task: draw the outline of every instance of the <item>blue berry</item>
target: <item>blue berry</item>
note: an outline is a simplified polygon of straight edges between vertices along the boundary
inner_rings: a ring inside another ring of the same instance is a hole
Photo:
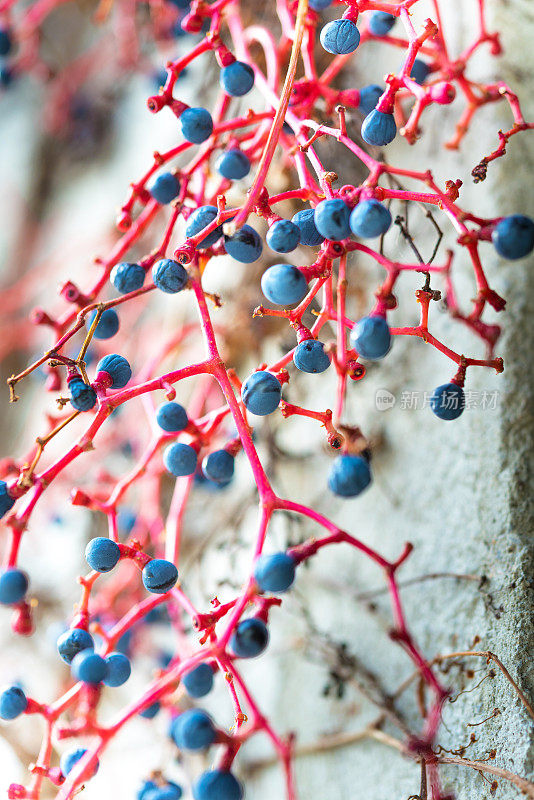
[[[97,339],[104,340],[112,337],[118,332],[120,324],[117,312],[112,307],[104,310],[92,335]],[[91,313],[86,322],[87,328],[91,325],[96,316],[97,312],[96,310]]]
[[[26,710],[28,702],[24,692],[19,686],[14,685],[7,688],[0,694],[0,719],[7,720],[11,720],[16,718]]]
[[[525,215],[515,214],[504,218],[496,225],[492,233],[492,242],[496,250],[502,257],[510,260],[514,260],[522,258],[529,254],[534,248],[534,221]]]
[[[11,84],[13,80],[14,76],[13,71],[9,65],[0,63],[0,87],[7,89]]]
[[[131,510],[127,508],[119,510],[117,517],[118,530],[126,534],[129,534],[135,526],[137,518],[135,513]]]
[[[112,652],[105,659],[107,667],[107,673],[104,679],[104,684],[110,687],[118,687],[122,685],[127,681],[131,674],[131,664],[129,659],[125,654],[118,652]]]
[[[250,161],[248,157],[244,152],[237,148],[231,148],[220,156],[216,163],[216,168],[223,177],[229,180],[238,180],[247,176],[250,171]]]
[[[359,202],[351,213],[350,220],[350,226],[353,234],[361,238],[374,238],[386,233],[392,223],[391,213],[387,207],[375,199],[370,199]]]
[[[327,239],[337,241],[344,239],[350,236],[351,232],[349,223],[350,213],[350,209],[341,198],[335,198],[321,201],[315,209],[314,220],[317,230]]]
[[[146,564],[142,571],[142,580],[145,587],[149,592],[157,594],[164,594],[174,587],[178,578],[178,570],[172,562],[162,559],[153,559]]]
[[[4,516],[13,506],[15,504],[15,500],[9,493],[8,486],[6,482],[0,479],[0,518]]]
[[[111,571],[116,565],[120,559],[120,550],[117,543],[106,537],[96,537],[91,540],[86,547],[85,554],[86,561],[93,570],[103,573]]]
[[[266,298],[275,304],[286,306],[300,302],[305,296],[308,290],[308,286],[305,278],[301,271],[295,266],[286,264],[279,264],[269,267],[264,273],[261,280],[261,285],[262,291]]]
[[[207,478],[217,483],[226,483],[230,481],[234,473],[234,465],[235,459],[228,451],[221,449],[208,454],[203,460],[202,465],[202,471]]]
[[[410,73],[410,77],[418,84],[423,84],[430,73],[431,69],[429,65],[424,61],[416,58],[413,65]]]
[[[290,252],[296,248],[300,241],[300,230],[298,226],[291,221],[282,219],[274,222],[267,232],[266,241],[270,248],[276,252],[285,253]]]
[[[87,748],[78,748],[62,755],[60,759],[60,767],[61,773],[66,777],[87,752]],[[97,760],[92,770],[92,777],[98,771],[99,763]]]
[[[109,354],[103,358],[97,363],[96,372],[106,372],[111,377],[112,381],[111,388],[123,388],[127,384],[131,377],[132,373],[130,365],[125,358],[117,354]]]
[[[252,88],[254,84],[254,71],[247,63],[236,61],[220,70],[220,84],[227,94],[237,97],[247,94]]]
[[[168,432],[178,432],[184,430],[187,426],[189,422],[186,410],[178,403],[171,401],[162,403],[158,408],[156,414],[156,420],[159,427]]]
[[[323,47],[326,51],[335,54],[346,54],[354,52],[357,48],[360,42],[360,34],[356,25],[348,19],[339,19],[326,24],[322,29],[320,35],[320,40]]]
[[[145,278],[145,271],[143,267],[137,263],[122,262],[114,266],[110,274],[110,279],[115,288],[122,294],[125,294],[140,289],[143,285]]]
[[[218,211],[216,207],[211,205],[206,205],[198,208],[188,217],[186,228],[186,236],[191,237],[195,236],[211,223],[218,216]],[[222,235],[222,226],[218,226],[197,244],[197,249],[203,249],[213,246]]]
[[[259,416],[264,416],[270,414],[278,407],[281,397],[281,385],[276,376],[269,372],[265,371],[258,371],[249,376],[244,383],[242,387],[241,396],[245,407],[253,414]]]
[[[261,555],[257,560],[254,567],[254,577],[258,586],[262,592],[285,592],[290,588],[295,579],[295,561],[288,553],[282,552],[269,555]]]
[[[360,97],[358,109],[361,113],[367,115],[374,110],[378,102],[384,91],[382,87],[378,85],[368,85],[360,89]]]
[[[176,175],[169,172],[167,172],[158,176],[150,187],[149,192],[156,201],[161,204],[168,204],[178,196],[180,189],[180,182]]]
[[[465,396],[463,388],[452,382],[437,387],[432,394],[430,401],[430,406],[435,415],[441,419],[447,421],[451,421],[456,419],[463,413],[465,406]]]
[[[201,709],[189,709],[174,719],[171,725],[171,736],[175,743],[180,749],[191,750],[199,750],[204,749],[213,744],[216,738],[216,730],[209,714]]]
[[[183,265],[176,261],[171,259],[160,259],[154,265],[152,269],[152,277],[155,285],[162,291],[169,294],[176,293],[184,289],[187,283],[189,278],[188,274]]]
[[[94,650],[94,642],[93,638],[86,630],[79,628],[74,628],[68,630],[61,634],[57,641],[57,647],[59,654],[64,662],[71,664],[75,656],[84,650],[90,649]]]
[[[180,116],[180,122],[183,136],[188,141],[195,144],[201,143],[210,137],[213,131],[213,121],[209,112],[203,108],[198,107],[185,109]]]
[[[14,568],[9,568],[0,575],[0,604],[8,605],[17,603],[23,599],[27,591],[29,583],[27,575],[21,570]]]
[[[266,649],[269,639],[269,632],[267,626],[262,620],[255,618],[249,618],[239,622],[230,640],[230,647],[236,656],[244,658],[252,658],[258,656]]]
[[[251,263],[257,260],[260,256],[262,252],[262,242],[258,233],[250,226],[245,224],[231,236],[225,236],[224,245],[226,252],[236,260],[242,263]]]
[[[377,146],[384,146],[392,142],[396,136],[397,130],[393,114],[381,112],[375,109],[368,114],[363,122],[361,132],[362,138],[369,144]]]
[[[159,702],[155,702],[139,712],[139,716],[148,719],[153,719],[158,713],[161,707]]]
[[[314,209],[303,209],[295,214],[292,218],[292,222],[300,229],[300,243],[309,246],[318,246],[324,241],[324,237],[319,232],[316,227],[314,217],[315,213]]]
[[[381,316],[367,316],[359,320],[351,331],[350,340],[352,345],[361,357],[371,360],[378,360],[382,358],[389,352],[392,343],[390,330],[385,318]]]
[[[158,785],[154,781],[150,780],[144,780],[140,788],[137,793],[137,800],[149,800],[149,795],[153,790],[158,789]]]
[[[231,772],[218,769],[214,769],[203,773],[196,781],[193,787],[193,794],[194,800],[242,800],[244,793],[242,785]]]
[[[324,349],[324,343],[314,339],[310,339],[302,342],[296,347],[293,359],[295,365],[300,371],[308,373],[320,373],[325,371],[330,365],[330,360]]]
[[[72,674],[78,680],[93,685],[100,683],[107,676],[107,665],[105,659],[98,655],[91,649],[85,649],[78,653],[73,659],[71,663]]]
[[[213,687],[214,675],[212,667],[206,663],[201,663],[182,676],[182,682],[188,695],[193,698],[199,698],[208,694]]]
[[[310,8],[318,12],[324,10],[331,5],[333,0],[309,0],[308,4]]]
[[[168,446],[165,450],[163,456],[164,465],[169,472],[176,477],[192,475],[195,471],[197,466],[197,454],[194,448],[189,445],[182,443],[175,443]]]
[[[341,497],[354,497],[358,495],[368,487],[371,482],[371,474],[369,465],[366,459],[360,456],[350,455],[341,455],[336,458],[333,463],[328,480],[328,486],[333,493]]]
[[[93,408],[97,401],[97,396],[93,387],[85,383],[81,377],[78,377],[69,381],[68,385],[71,405],[78,411],[87,411]]]
[[[181,10],[189,10],[191,4],[191,0],[168,0],[168,2],[169,2],[176,7]]]
[[[379,11],[375,11],[370,15],[369,24],[369,31],[376,36],[384,36],[388,34],[394,25],[396,20],[395,16],[386,12]]]
[[[182,788],[178,785],[169,781],[166,786],[158,786],[144,795],[145,800],[180,800],[183,793]]]
[[[12,41],[10,33],[5,27],[0,30],[0,56],[7,56],[11,49],[12,45]]]

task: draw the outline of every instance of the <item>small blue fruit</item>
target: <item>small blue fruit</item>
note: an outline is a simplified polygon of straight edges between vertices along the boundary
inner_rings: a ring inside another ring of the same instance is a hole
[[[381,112],[374,108],[366,117],[363,122],[361,132],[362,138],[369,144],[377,146],[384,146],[392,142],[396,136],[397,130],[393,114]]]
[[[370,15],[369,24],[369,29],[372,34],[376,36],[384,36],[388,34],[394,25],[396,20],[395,16],[386,12],[379,11],[375,11]]]
[[[244,152],[237,148],[231,148],[220,156],[216,163],[216,168],[223,177],[229,180],[238,180],[247,176],[250,171],[250,161],[248,157]]]
[[[103,573],[110,571],[114,568],[120,559],[120,550],[118,544],[110,539],[105,537],[96,537],[91,540],[86,547],[85,554],[86,561],[93,570]]]
[[[197,780],[193,787],[193,794],[194,800],[242,800],[244,793],[242,785],[231,772],[218,769],[214,769],[203,773]]]
[[[378,360],[382,358],[389,352],[392,343],[390,330],[385,318],[381,316],[368,316],[359,320],[351,331],[350,340],[352,345],[361,357],[371,360]]]
[[[227,450],[221,449],[208,454],[203,460],[202,465],[202,471],[207,478],[217,483],[228,483],[232,478],[234,473],[235,459]]]
[[[282,552],[270,555],[261,555],[257,560],[254,567],[254,577],[258,586],[262,592],[285,592],[291,587],[295,579],[295,561],[288,553]]]
[[[265,623],[261,620],[257,618],[248,618],[238,623],[229,643],[231,648],[235,655],[244,658],[253,658],[258,656],[266,649],[269,639],[269,632]]]
[[[122,295],[139,289],[143,286],[145,278],[145,270],[140,264],[131,262],[122,262],[114,266],[110,274],[110,279],[113,285]]]
[[[103,311],[94,331],[93,335],[96,339],[103,340],[111,338],[118,332],[120,324],[119,318],[117,312],[112,308],[108,308]],[[87,327],[90,327],[97,314],[96,310],[90,314],[86,322]]]
[[[236,61],[221,69],[220,76],[220,84],[226,93],[235,97],[239,97],[248,93],[252,88],[254,84],[254,71],[248,64],[240,61]]]
[[[125,358],[117,354],[109,354],[103,358],[97,363],[96,372],[106,372],[112,380],[111,388],[123,388],[131,378],[132,372],[130,365]]]
[[[308,4],[310,8],[318,12],[324,10],[331,5],[333,0],[309,0]]]
[[[248,411],[257,416],[264,416],[270,414],[278,407],[281,397],[281,385],[276,376],[269,372],[265,371],[258,371],[249,376],[242,386],[241,396],[244,404]]]
[[[102,681],[107,676],[107,665],[105,659],[98,655],[91,649],[84,649],[75,656],[71,663],[71,668],[73,676],[78,680],[92,685],[96,685]]]
[[[308,290],[308,286],[305,278],[301,271],[295,266],[286,264],[278,264],[270,267],[264,272],[261,281],[262,292],[268,300],[277,305],[288,306],[300,302],[305,296]]]
[[[313,339],[309,339],[302,342],[296,347],[293,358],[294,364],[300,371],[308,373],[320,373],[325,371],[330,365],[330,360],[324,349],[324,344],[317,340]]]
[[[333,463],[328,480],[328,486],[333,493],[341,497],[355,497],[365,490],[371,482],[371,474],[369,465],[366,459],[360,456],[350,455],[341,455],[336,458]]]
[[[320,40],[323,47],[326,51],[336,55],[352,53],[356,50],[360,42],[360,34],[356,25],[348,19],[339,19],[326,24],[322,29],[320,35]]]
[[[267,232],[266,241],[270,248],[276,252],[285,253],[290,252],[296,248],[300,241],[300,230],[298,226],[291,221],[282,219],[273,223]]]
[[[148,719],[153,719],[158,713],[161,707],[159,702],[155,702],[139,712],[139,716]]]
[[[2,28],[0,31],[0,56],[7,56],[12,48],[12,40],[11,35],[8,29]]]
[[[171,474],[177,477],[191,475],[195,472],[197,465],[197,453],[194,448],[189,445],[182,443],[175,443],[168,446],[165,450],[163,456],[163,461],[166,468]]]
[[[349,223],[350,213],[350,209],[340,197],[321,201],[315,209],[314,218],[315,225],[318,231],[327,239],[335,241],[339,241],[350,236],[351,232]]]
[[[157,594],[164,594],[170,590],[175,585],[178,578],[178,572],[176,567],[173,563],[163,559],[153,559],[146,564],[142,571],[142,580],[145,587],[149,592]]]
[[[69,381],[68,384],[71,405],[78,411],[87,411],[93,408],[97,401],[97,396],[93,387],[85,383],[80,376]]]
[[[187,141],[196,144],[202,143],[210,137],[213,131],[213,121],[211,115],[206,109],[199,107],[185,109],[181,114],[180,119],[182,134]]]
[[[0,574],[0,604],[9,605],[20,602],[24,597],[27,591],[29,583],[27,575],[21,570],[14,568],[9,568]]]
[[[154,265],[152,269],[152,277],[155,285],[162,291],[170,294],[179,292],[184,289],[187,284],[189,278],[188,274],[183,265],[176,261],[171,259],[160,259]]]
[[[242,263],[251,263],[257,260],[260,256],[262,252],[262,242],[258,233],[250,226],[245,224],[231,236],[225,236],[224,245],[226,252],[236,260]]]
[[[198,234],[212,222],[214,221],[218,214],[217,207],[210,205],[206,205],[198,208],[188,217],[186,228],[186,236],[190,238]],[[217,226],[213,231],[206,235],[197,245],[197,249],[204,249],[213,246],[222,235],[222,226]]]
[[[181,714],[172,721],[170,733],[175,743],[180,749],[191,750],[198,750],[205,749],[215,742],[216,736],[216,730],[212,719],[207,712],[201,709],[189,709]]]
[[[121,652],[112,652],[105,659],[107,667],[107,673],[103,683],[109,687],[118,687],[122,685],[127,681],[131,674],[131,664],[129,658]]]
[[[0,518],[4,516],[13,506],[15,503],[15,499],[10,495],[7,483],[0,479]]]
[[[93,638],[86,630],[79,628],[74,628],[66,631],[57,639],[57,648],[60,656],[65,663],[70,664],[76,655],[84,650],[90,649],[94,650],[94,642]]]
[[[178,432],[183,430],[188,426],[189,422],[186,410],[180,404],[173,401],[169,401],[161,404],[158,408],[156,414],[156,420],[159,427],[168,432]]]
[[[423,84],[430,73],[431,69],[429,65],[424,61],[416,58],[413,65],[410,73],[410,77],[417,83],[421,85]]]
[[[212,667],[206,663],[201,663],[182,676],[182,682],[188,695],[193,698],[199,698],[208,694],[212,690],[214,679],[214,675]]]
[[[11,720],[16,718],[26,710],[28,703],[25,693],[19,686],[13,685],[3,690],[0,696],[0,719],[7,720]]]
[[[504,218],[497,223],[492,233],[492,242],[497,252],[504,258],[510,260],[514,260],[522,258],[531,253],[534,248],[534,221],[527,216],[520,214],[515,214]]]
[[[361,238],[374,238],[385,234],[392,224],[392,219],[391,214],[388,208],[377,200],[373,199],[370,199],[359,202],[351,213],[350,220],[350,226],[353,234]]]
[[[450,382],[439,386],[434,390],[430,400],[430,406],[435,415],[441,419],[447,421],[451,421],[456,419],[463,413],[465,406],[465,396],[463,388],[454,383]]]
[[[168,781],[166,786],[158,786],[144,795],[144,800],[180,800],[183,793],[182,788],[178,785]]]
[[[87,748],[78,748],[62,755],[60,759],[60,769],[62,774],[66,777],[87,752]],[[98,759],[92,769],[91,777],[95,775],[99,767]]]
[[[304,245],[313,246],[318,246],[324,241],[324,237],[319,232],[316,227],[314,218],[315,214],[315,209],[303,209],[295,214],[292,218],[292,222],[300,229],[300,243]]]
[[[373,110],[374,110],[380,98],[384,92],[383,86],[375,85],[368,85],[360,89],[360,97],[358,109],[362,114],[368,115]]]
[[[150,187],[149,192],[156,201],[161,204],[168,204],[178,196],[180,189],[180,182],[176,175],[169,172],[167,172],[158,176]]]

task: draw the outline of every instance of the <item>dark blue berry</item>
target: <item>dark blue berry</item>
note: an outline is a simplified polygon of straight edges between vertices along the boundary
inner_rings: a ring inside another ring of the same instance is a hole
[[[261,281],[261,285],[262,291],[266,298],[275,304],[279,305],[288,306],[300,302],[305,296],[308,290],[308,286],[305,278],[301,271],[295,266],[286,264],[278,264],[270,267],[264,272]]]
[[[79,628],[74,628],[68,630],[61,634],[57,641],[57,648],[60,656],[67,664],[71,664],[73,659],[76,655],[84,650],[90,649],[94,650],[94,642],[93,638],[86,630]]]
[[[193,787],[193,794],[194,800],[242,800],[244,793],[242,785],[231,772],[215,769],[203,773],[197,780]]]
[[[153,789],[154,790],[158,788],[158,784],[151,780],[144,780],[140,788],[137,793],[137,800],[149,800],[149,795]]]
[[[8,605],[20,602],[24,597],[28,589],[29,584],[27,575],[21,570],[14,568],[9,568],[0,574],[0,604]]]
[[[300,241],[300,230],[298,226],[291,221],[287,220],[278,220],[270,227],[267,233],[266,240],[270,248],[276,252],[285,253],[290,252],[296,248]]]
[[[266,649],[269,639],[269,632],[267,626],[262,620],[255,618],[250,618],[239,622],[229,642],[231,650],[238,656],[244,658],[252,658],[258,656]]]
[[[329,7],[333,0],[309,0],[308,4],[310,8],[318,12],[323,10]]]
[[[384,36],[388,34],[394,25],[396,20],[395,16],[386,12],[379,11],[375,11],[370,15],[369,24],[369,31],[376,36]]]
[[[160,204],[168,204],[178,196],[180,189],[180,182],[176,175],[169,172],[167,172],[158,176],[150,187],[149,190],[153,198]]]
[[[152,278],[157,288],[166,293],[176,293],[184,289],[189,279],[188,274],[183,265],[176,261],[171,259],[160,259],[154,265],[152,269]]]
[[[345,19],[339,19],[326,24],[322,29],[320,35],[320,40],[323,47],[326,51],[335,54],[346,54],[354,52],[357,48],[360,42],[360,34],[355,24],[349,20]]]
[[[216,207],[211,205],[206,205],[198,208],[188,217],[186,228],[186,237],[194,237],[210,224],[218,216],[218,211]],[[197,249],[204,249],[213,246],[222,235],[222,226],[218,226],[197,244]]]
[[[362,138],[369,144],[377,146],[384,146],[392,142],[396,136],[397,130],[393,114],[382,112],[375,109],[368,114],[363,122],[361,132]]]
[[[282,552],[270,555],[261,555],[257,560],[254,567],[254,577],[258,586],[262,592],[285,592],[290,588],[295,579],[295,561],[288,553]]]
[[[158,713],[161,707],[159,702],[155,702],[139,712],[139,716],[148,719],[153,719]]]
[[[121,262],[114,267],[110,274],[110,279],[115,288],[122,294],[125,294],[140,289],[143,285],[145,278],[145,270],[139,263]]]
[[[117,517],[118,530],[126,534],[129,534],[135,526],[137,518],[135,513],[131,509],[126,508],[119,510]]]
[[[465,406],[465,396],[463,388],[452,382],[437,387],[432,394],[430,401],[430,406],[435,415],[441,419],[447,421],[451,421],[456,419],[463,413]]]
[[[337,241],[344,239],[350,236],[351,232],[349,223],[350,213],[350,209],[340,197],[321,201],[315,209],[314,218],[315,225],[318,231],[327,239]]]
[[[107,673],[104,679],[104,684],[110,687],[118,687],[122,685],[127,681],[131,674],[131,664],[129,658],[124,654],[119,652],[109,653],[105,660],[107,667]]]
[[[107,676],[107,665],[105,659],[98,655],[91,649],[84,649],[75,656],[71,663],[72,674],[78,680],[93,685],[100,683]]]
[[[367,115],[373,110],[374,110],[378,102],[384,91],[382,87],[378,85],[368,85],[360,89],[360,97],[358,109],[362,114]]]
[[[11,720],[16,718],[26,710],[28,702],[24,692],[19,686],[14,685],[5,689],[0,695],[0,719],[7,720]]]
[[[237,148],[232,148],[221,155],[216,162],[216,168],[223,177],[229,180],[238,180],[247,176],[250,171],[250,161],[248,157],[244,152]]]
[[[292,222],[300,229],[300,243],[304,245],[313,246],[318,246],[324,241],[324,237],[319,232],[316,227],[314,217],[315,213],[315,209],[303,209],[295,214],[292,218]]]
[[[78,748],[62,755],[60,761],[60,767],[61,773],[66,777],[87,752],[87,749],[83,748]],[[91,775],[92,777],[98,771],[99,765],[98,759],[93,767]]]
[[[106,372],[111,377],[112,381],[111,388],[123,388],[127,384],[131,377],[132,373],[131,368],[127,360],[123,357],[117,354],[109,354],[103,358],[97,363],[96,372]]]
[[[6,89],[10,86],[13,80],[14,76],[13,70],[11,68],[8,64],[0,64],[0,86]]]
[[[15,503],[15,499],[10,495],[7,483],[0,479],[0,518],[4,516],[13,506]]]
[[[247,63],[236,61],[220,70],[220,84],[227,94],[237,97],[247,94],[252,88],[254,84],[254,71]]]
[[[96,537],[89,542],[85,551],[85,557],[87,562],[92,569],[99,572],[104,573],[113,569],[120,559],[120,550],[118,544],[110,539],[105,537]]]
[[[413,65],[410,73],[410,77],[418,84],[423,84],[430,73],[431,69],[429,65],[424,61],[416,58]]]
[[[85,383],[81,377],[79,377],[69,381],[68,385],[71,405],[78,411],[87,411],[93,408],[97,401],[97,396],[93,387]]]
[[[214,676],[213,669],[209,664],[201,663],[182,676],[182,683],[188,695],[193,698],[199,698],[208,694],[211,690],[213,686]]]
[[[184,430],[187,426],[189,422],[186,410],[180,404],[172,401],[162,403],[158,408],[156,414],[156,420],[159,427],[168,432],[178,432]]]
[[[262,242],[258,233],[250,226],[245,224],[231,236],[225,236],[224,245],[226,252],[236,260],[242,263],[251,263],[257,260],[260,256],[262,252]]]
[[[174,587],[178,578],[178,573],[177,569],[173,563],[163,559],[153,559],[146,564],[142,571],[142,580],[145,587],[149,592],[157,594],[164,594]]]
[[[221,449],[208,454],[203,460],[202,465],[202,471],[207,478],[217,483],[227,483],[232,479],[234,472],[235,459],[228,451]]]
[[[281,397],[281,385],[276,376],[269,372],[265,371],[258,371],[249,376],[243,384],[241,394],[242,399],[245,406],[252,414],[259,416],[264,416],[270,414],[278,407]]]
[[[361,456],[349,455],[341,455],[336,458],[333,463],[328,480],[328,486],[333,493],[341,497],[355,497],[365,490],[371,482],[371,474],[369,464],[367,460]]]
[[[188,141],[192,143],[198,144],[203,142],[210,137],[213,131],[213,121],[209,112],[203,108],[188,108],[181,113],[180,122],[183,136]]]
[[[120,324],[117,312],[113,308],[108,308],[103,311],[92,335],[97,339],[104,340],[112,337],[118,332]],[[97,314],[96,310],[90,314],[86,323],[89,328]]]
[[[392,343],[390,330],[385,318],[381,316],[368,316],[359,320],[351,331],[350,340],[352,345],[361,357],[371,360],[378,360],[382,358],[389,352]]]
[[[195,471],[197,466],[197,454],[194,448],[189,445],[182,443],[175,443],[168,446],[165,450],[163,456],[164,465],[169,472],[176,477],[192,475]]]
[[[361,238],[374,238],[386,233],[392,223],[391,213],[387,207],[375,199],[362,200],[353,210],[350,217],[350,226],[353,234]]]
[[[198,750],[205,749],[215,742],[216,736],[216,731],[212,719],[206,712],[201,709],[189,709],[181,714],[173,720],[170,731],[171,736],[175,743],[180,749],[191,750]]]
[[[5,27],[0,30],[0,56],[7,56],[11,49],[12,45],[12,41],[10,33]]]
[[[300,371],[308,373],[320,373],[325,371],[330,365],[330,360],[324,349],[324,343],[314,339],[310,339],[302,342],[296,347],[293,358],[294,364]]]
[[[504,218],[498,222],[492,233],[492,242],[497,252],[504,258],[510,260],[514,260],[522,258],[531,253],[534,248],[534,220],[524,215],[516,214]]]
[[[159,786],[145,794],[145,800],[180,800],[183,793],[182,788],[178,785],[168,781],[165,786]]]

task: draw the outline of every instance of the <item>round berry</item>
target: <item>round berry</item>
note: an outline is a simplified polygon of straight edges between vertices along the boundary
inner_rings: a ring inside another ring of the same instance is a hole
[[[348,19],[339,19],[326,24],[322,29],[320,35],[320,40],[323,47],[326,51],[336,55],[352,53],[356,50],[360,42],[360,34],[356,25]]]
[[[14,78],[14,74],[12,68],[7,64],[0,64],[0,87],[7,89],[11,84]]]
[[[430,73],[431,69],[429,65],[424,61],[416,58],[413,65],[410,73],[410,77],[417,83],[421,85],[423,84]]]
[[[244,152],[237,148],[231,148],[220,156],[216,163],[216,168],[223,177],[229,180],[238,180],[247,176],[250,171],[250,161],[248,157]]]
[[[107,673],[103,683],[109,687],[118,687],[124,684],[129,678],[131,674],[131,664],[129,658],[121,652],[112,652],[105,659],[107,667]]]
[[[285,592],[290,588],[295,579],[295,561],[288,553],[282,552],[270,555],[261,555],[257,560],[254,567],[254,577],[259,588],[263,592]]]
[[[396,136],[397,130],[393,114],[381,112],[375,109],[368,114],[363,122],[361,132],[362,138],[369,144],[377,146],[384,146],[392,142]]]
[[[93,387],[85,383],[81,377],[78,377],[68,382],[68,385],[71,405],[78,411],[87,411],[93,408],[97,401],[97,396]]]
[[[156,201],[161,204],[167,204],[169,203],[178,196],[180,188],[180,182],[176,175],[169,172],[165,172],[157,177],[149,189],[149,192]]]
[[[200,709],[189,709],[181,714],[173,720],[170,731],[171,736],[175,743],[180,749],[191,750],[199,750],[204,749],[213,744],[216,738],[216,731],[212,720],[208,713]]]
[[[304,245],[313,246],[318,246],[324,241],[324,237],[319,232],[316,227],[314,217],[315,213],[314,209],[303,209],[295,214],[292,218],[292,222],[300,229],[300,243]]]
[[[197,208],[188,218],[186,228],[186,236],[190,238],[197,235],[217,217],[218,211],[216,207],[211,205],[207,205]],[[218,226],[197,244],[197,249],[203,249],[213,246],[222,235],[222,226]]]
[[[276,376],[269,372],[265,371],[258,371],[249,376],[242,386],[241,396],[244,404],[248,411],[257,416],[264,416],[270,414],[278,407],[281,397],[281,385]]]
[[[122,295],[139,289],[143,286],[145,278],[145,270],[139,263],[122,262],[114,266],[110,274],[110,279],[113,285]]]
[[[175,443],[168,446],[165,450],[163,456],[164,465],[169,472],[176,477],[192,475],[195,471],[197,466],[197,454],[194,448],[189,445],[182,443]]]
[[[309,0],[308,4],[310,8],[318,12],[324,10],[331,5],[333,0]]]
[[[208,694],[211,690],[213,686],[214,676],[213,669],[209,664],[201,663],[182,676],[182,682],[188,695],[193,698],[199,698]]]
[[[176,261],[171,259],[160,259],[154,265],[152,269],[152,277],[155,285],[162,291],[170,294],[179,292],[185,288],[189,278],[188,274],[183,265]]]
[[[109,354],[103,358],[97,363],[96,372],[106,372],[112,380],[111,388],[123,388],[131,378],[132,372],[130,365],[125,358],[117,354]]]
[[[337,241],[344,239],[350,236],[351,232],[349,223],[350,213],[350,209],[341,198],[333,198],[335,199],[324,200],[319,203],[315,209],[314,218],[315,225],[318,231],[327,239]]]
[[[382,358],[389,352],[392,343],[390,330],[385,318],[381,316],[367,316],[359,320],[353,328],[350,335],[350,340],[352,345],[361,357],[371,360],[378,360]]]
[[[107,675],[107,665],[105,659],[98,655],[91,649],[85,649],[78,653],[73,659],[71,663],[72,674],[78,680],[93,685],[100,683]]]
[[[370,15],[369,22],[369,31],[376,36],[384,36],[388,34],[394,25],[396,20],[395,16],[386,12],[379,11],[375,11]]]
[[[236,61],[221,69],[220,76],[220,84],[226,93],[232,96],[238,97],[247,94],[252,88],[254,84],[254,71],[248,64],[240,61]]]
[[[205,108],[198,107],[196,108],[188,108],[183,111],[180,117],[180,121],[182,134],[187,141],[196,144],[202,143],[210,137],[213,131],[213,121],[209,112]]]
[[[12,508],[15,503],[15,498],[11,497],[8,486],[6,482],[0,479],[0,518],[2,517]]]
[[[224,245],[226,252],[236,260],[242,263],[251,263],[257,260],[260,256],[262,252],[262,242],[258,233],[250,226],[246,224],[231,236],[225,236]]]
[[[235,459],[228,451],[221,449],[208,454],[203,460],[202,465],[202,471],[207,478],[217,483],[227,483],[233,478]]]
[[[183,430],[188,426],[189,422],[186,410],[178,403],[171,401],[162,403],[158,408],[156,414],[156,420],[159,427],[168,432],[178,432]]]
[[[362,114],[368,115],[373,110],[374,110],[378,102],[384,91],[382,87],[378,85],[368,85],[360,89],[360,97],[358,109]]]
[[[498,222],[492,233],[492,241],[496,250],[502,257],[510,260],[514,260],[522,258],[530,253],[534,248],[534,220],[524,215],[516,214],[504,218]]]
[[[14,568],[9,568],[0,574],[0,604],[10,605],[20,602],[24,597],[28,589],[29,582],[26,574],[21,570]]]
[[[2,28],[0,31],[0,56],[7,56],[12,48],[12,40],[11,35],[8,29]]]
[[[139,712],[139,716],[148,719],[153,719],[159,712],[161,707],[159,702],[155,702]]]
[[[218,769],[203,772],[193,786],[193,794],[194,800],[242,800],[244,793],[242,785],[231,772]]]
[[[371,482],[371,474],[369,464],[366,459],[360,456],[350,455],[341,455],[336,458],[333,463],[328,480],[328,486],[333,493],[341,497],[355,497],[365,490]]]
[[[239,622],[230,640],[230,647],[236,656],[244,658],[251,658],[259,656],[267,647],[269,639],[269,632],[265,623],[261,620],[257,618],[250,618]]]
[[[456,419],[463,413],[465,406],[465,396],[463,388],[452,382],[437,387],[432,394],[430,401],[430,406],[435,415],[441,419],[447,421],[451,421]]]
[[[295,266],[286,264],[278,264],[270,267],[264,272],[261,281],[261,285],[262,291],[266,298],[275,304],[285,306],[291,305],[300,302],[305,296],[308,290],[308,286],[305,278],[301,271]]]
[[[157,594],[164,594],[174,587],[178,578],[178,573],[177,569],[173,563],[163,559],[153,559],[146,564],[142,571],[142,580],[145,587],[149,592]]]
[[[64,662],[71,664],[75,656],[84,650],[94,650],[94,641],[92,637],[86,630],[79,628],[74,628],[66,631],[57,639],[57,647],[59,654]]]
[[[61,773],[66,777],[87,752],[87,749],[83,748],[78,748],[62,755],[60,759],[60,767]],[[97,759],[92,769],[90,777],[94,776],[98,770],[99,764]]]
[[[267,233],[266,240],[270,248],[276,252],[285,253],[290,252],[296,248],[300,241],[300,230],[298,226],[291,221],[287,220],[278,220],[270,227]]]
[[[166,786],[156,786],[155,788],[144,795],[145,800],[180,800],[183,793],[182,788],[178,785],[169,781]]]
[[[103,340],[111,338],[118,332],[120,324],[117,312],[113,308],[108,308],[103,311],[92,335],[97,339]],[[91,313],[86,322],[87,328],[91,325],[97,314],[96,310]]]
[[[26,710],[28,702],[24,692],[19,686],[14,685],[4,689],[0,695],[0,719],[7,720],[11,720],[16,718]]]
[[[392,223],[391,213],[387,207],[375,199],[370,199],[359,202],[351,213],[350,220],[350,226],[353,234],[361,238],[375,238],[386,233]]]
[[[89,542],[85,551],[85,558],[90,567],[95,571],[103,573],[111,571],[116,565],[120,559],[120,550],[118,544],[110,539],[105,537],[96,537]]]
[[[150,780],[144,780],[140,788],[137,793],[137,800],[149,800],[149,796],[153,790],[158,789],[158,785],[154,781]]]
[[[314,339],[310,339],[302,342],[296,347],[293,358],[294,364],[300,371],[308,373],[320,373],[325,371],[330,365],[330,360],[324,349],[324,343]]]

